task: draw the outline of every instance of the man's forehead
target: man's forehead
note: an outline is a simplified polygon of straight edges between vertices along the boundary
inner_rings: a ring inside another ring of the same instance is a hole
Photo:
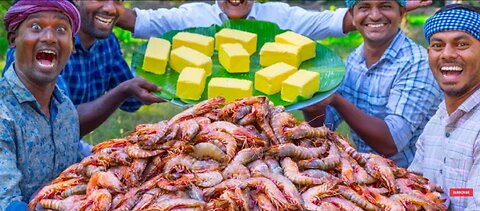
[[[476,38],[469,33],[464,31],[458,30],[449,30],[447,31],[442,31],[435,33],[431,36],[431,39],[432,41],[449,39],[450,40],[454,40],[456,41],[464,39],[472,39],[476,40]]]
[[[43,12],[39,12],[29,15],[26,20],[33,19],[47,18],[49,16],[53,17],[54,19],[58,19],[62,20],[69,21],[68,17],[64,14],[60,12],[52,11],[41,11]]]

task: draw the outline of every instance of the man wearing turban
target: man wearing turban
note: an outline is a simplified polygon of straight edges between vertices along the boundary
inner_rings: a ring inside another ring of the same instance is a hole
[[[417,151],[409,170],[420,174],[427,178],[433,183],[441,185],[446,193],[450,195],[450,210],[480,210],[480,58],[480,8],[468,5],[454,4],[444,7],[427,20],[424,26],[424,35],[429,44],[428,53],[429,63],[436,80],[444,94],[444,99],[436,113],[427,124],[416,145]]]
[[[65,92],[76,106],[79,115],[81,136],[86,135],[101,124],[118,108],[128,112],[133,112],[137,110],[143,105],[161,102],[161,99],[152,92],[161,90],[158,86],[140,77],[135,77],[123,57],[117,37],[112,33],[112,29],[124,9],[123,2],[118,0],[100,1],[71,0],[80,12],[81,22],[80,28],[75,37],[74,49],[58,80],[58,84]],[[8,49],[5,70],[9,67],[16,53],[13,49]],[[22,16],[21,9],[17,11],[10,17]],[[84,154],[89,153],[89,149],[85,146]]]
[[[352,140],[355,144],[359,152],[380,154],[394,161],[401,167],[408,167],[415,154],[415,143],[423,128],[433,114],[441,100],[441,92],[429,68],[426,49],[412,41],[399,27],[402,19],[406,13],[407,0],[347,0],[346,4],[350,7],[349,12],[352,16],[353,23],[364,39],[364,43],[351,53],[346,61],[346,73],[345,78],[337,93],[316,105],[304,109],[305,119],[315,126],[320,126],[324,124],[332,129],[336,128],[343,119],[352,129]],[[316,116],[324,117],[325,113],[325,120]]]
[[[4,20],[5,25],[8,31],[8,38],[10,46],[16,49],[17,55],[14,64],[7,69],[4,77],[0,79],[0,154],[0,210],[26,210],[26,204],[34,192],[57,176],[64,169],[74,163],[79,161],[78,145],[79,139],[79,124],[77,112],[73,104],[56,86],[57,79],[72,51],[74,42],[73,37],[78,32],[80,25],[80,14],[74,5],[66,0],[49,1],[45,0],[20,0],[7,11]]]

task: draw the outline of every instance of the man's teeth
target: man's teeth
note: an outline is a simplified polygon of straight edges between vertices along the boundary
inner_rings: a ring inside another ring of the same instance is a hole
[[[464,69],[458,66],[447,66],[445,67],[441,67],[441,71],[461,71]]]
[[[56,53],[54,51],[50,50],[42,50],[39,52],[43,53],[56,55]]]
[[[229,1],[236,4],[242,2],[239,0],[231,0]]]
[[[114,19],[112,18],[104,18],[99,16],[95,16],[95,19],[99,20],[101,22],[108,24],[112,23]]]
[[[381,23],[383,24],[368,24],[369,27],[375,28],[379,28],[384,26],[386,24]]]

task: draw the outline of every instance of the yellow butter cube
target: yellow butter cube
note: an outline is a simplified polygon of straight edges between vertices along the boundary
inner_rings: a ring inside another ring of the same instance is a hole
[[[165,72],[171,45],[169,41],[164,39],[159,38],[151,37],[148,42],[143,62],[143,70],[157,74],[164,74]]]
[[[306,98],[310,98],[319,90],[320,84],[320,76],[318,72],[309,71],[305,70],[299,70],[293,74],[284,81],[282,82],[281,95],[282,100],[290,102],[295,102],[299,96]]]
[[[281,91],[281,85],[284,80],[296,72],[297,68],[293,66],[287,64],[283,62],[280,62],[267,67],[260,70],[255,73],[255,89],[268,95],[272,95]]]
[[[261,49],[260,54],[260,65],[265,67],[282,61],[298,68],[302,61],[300,57],[300,49],[298,46],[294,45],[278,43],[267,42]]]
[[[246,49],[249,54],[250,55],[251,55],[256,52],[257,39],[257,35],[253,33],[238,30],[225,28],[215,34],[215,49],[218,50],[222,44],[229,43],[239,43]]]
[[[247,97],[252,96],[252,82],[248,80],[237,79],[229,78],[222,78],[212,78],[208,85],[208,97],[209,99],[213,97],[220,96],[226,97],[225,98],[228,103],[235,100],[235,99]]]
[[[296,33],[291,31],[288,31],[281,34],[275,36],[275,42],[279,43],[295,45],[299,47],[300,49],[300,57],[302,61],[304,61],[315,57],[316,53],[316,42],[307,37]]]
[[[214,49],[214,38],[212,37],[207,36],[199,34],[187,32],[179,32],[173,37],[172,42],[172,50],[181,46],[185,46],[191,48],[200,52],[210,57],[213,55]]]
[[[190,67],[186,67],[180,74],[177,81],[176,92],[176,96],[182,99],[195,100],[199,100],[204,90],[207,76],[205,70],[201,68]]]
[[[176,71],[180,73],[184,68],[189,66],[192,67],[196,67],[203,68],[208,76],[210,76],[212,72],[212,62],[211,58],[205,55],[200,52],[190,48],[183,46],[177,48],[172,50],[170,56],[170,67]]]
[[[250,57],[248,53],[241,44],[233,43],[220,45],[220,48],[218,54],[219,60],[221,65],[230,73],[248,73],[250,68]]]

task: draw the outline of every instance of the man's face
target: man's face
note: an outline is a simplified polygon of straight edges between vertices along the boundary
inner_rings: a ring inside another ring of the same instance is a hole
[[[55,83],[57,77],[60,73],[67,61],[73,49],[73,41],[71,25],[67,16],[58,12],[46,11],[32,14],[26,20],[21,23],[16,32],[12,33],[9,38],[12,47],[16,47],[15,66],[17,73],[23,82],[40,85],[47,85],[52,82]]]
[[[401,7],[395,0],[363,0],[355,4],[352,10],[353,23],[356,28],[362,35],[366,43],[385,43],[394,38],[398,31],[398,27],[406,11],[405,8]]]
[[[76,0],[76,5],[80,12],[81,18],[81,29],[84,33],[88,34],[93,37],[100,39],[104,39],[109,36],[119,17],[123,13],[125,9],[123,5],[123,0]]]
[[[459,97],[472,92],[480,85],[480,41],[468,33],[461,31],[442,31],[432,35],[430,39],[430,44],[428,50],[428,58],[431,69],[439,85],[446,95],[453,97]]]
[[[220,7],[225,14],[231,19],[242,19],[246,18],[250,11],[254,2],[255,1],[243,0],[224,0],[220,2]]]

